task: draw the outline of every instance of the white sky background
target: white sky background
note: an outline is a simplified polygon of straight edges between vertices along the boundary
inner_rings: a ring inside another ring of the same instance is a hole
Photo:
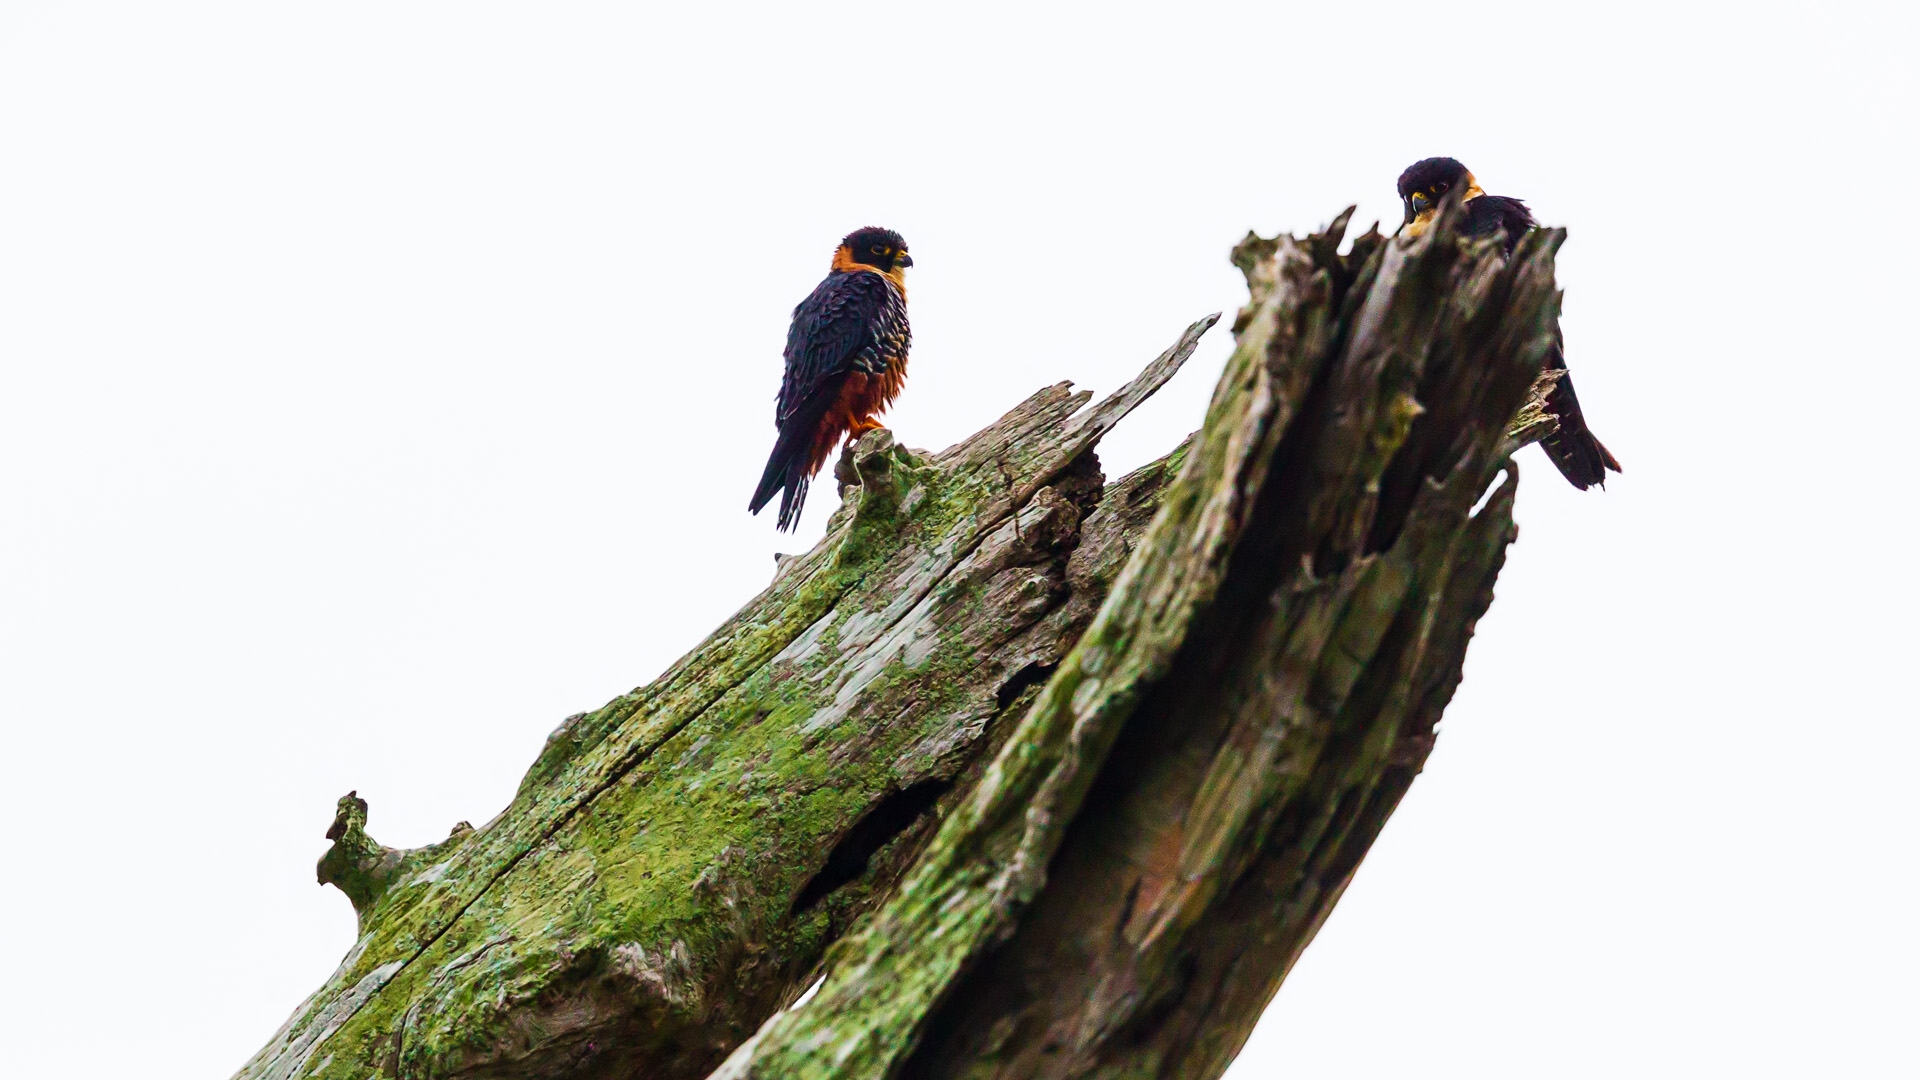
[[[1913,514],[1915,105],[1912,16],[1887,5],[1554,6],[1165,5],[1151,16],[1018,5],[728,7],[645,15],[634,5],[3,3],[0,14],[0,789],[8,1076],[215,1078],[233,1071],[330,972],[355,935],[349,903],[312,879],[337,796],[358,788],[380,841],[412,847],[497,813],[557,721],[651,679],[769,581],[773,554],[812,543],[835,502],[820,484],[797,541],[743,510],[768,448],[786,319],[850,228],[891,225],[912,244],[913,375],[890,424],[909,446],[946,447],[1051,381],[1113,389],[1199,317],[1245,298],[1226,251],[1248,230],[1307,232],[1346,206],[1397,224],[1394,176],[1414,158],[1446,152],[1572,234],[1560,258],[1570,359],[1591,422],[1629,470],[1604,493],[1574,493],[1535,450],[1522,455],[1521,532],[1429,766],[1234,1068],[1233,1077],[1914,1076],[1916,870]],[[1230,342],[1222,326],[1178,379],[1102,447],[1109,476],[1152,459],[1197,425]]]

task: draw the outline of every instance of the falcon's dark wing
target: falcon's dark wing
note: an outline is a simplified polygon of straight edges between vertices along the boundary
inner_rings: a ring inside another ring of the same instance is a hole
[[[1516,244],[1535,224],[1532,214],[1521,200],[1507,197],[1482,195],[1469,201],[1466,205],[1467,216],[1466,231],[1474,237],[1486,237],[1504,234],[1504,251],[1510,257]]]
[[[1596,485],[1604,486],[1606,471],[1622,472],[1621,465],[1588,428],[1565,363],[1563,344],[1556,318],[1554,343],[1544,362],[1546,370],[1558,370],[1563,373],[1545,398],[1545,411],[1557,418],[1556,430],[1542,439],[1540,446],[1571,485],[1582,491]]]
[[[788,530],[797,522],[816,463],[811,458],[849,373],[857,371],[875,374],[884,371],[889,355],[903,354],[906,329],[904,301],[882,275],[865,272],[837,272],[829,275],[794,311],[785,352],[785,371],[776,406],[777,441],[749,506],[755,514],[779,491],[784,489],[778,527]]]
[[[1545,408],[1559,421],[1556,431],[1541,441],[1542,449],[1571,484],[1581,490],[1603,484],[1606,470],[1621,471],[1619,463],[1587,427],[1570,376],[1563,374],[1546,398]],[[1510,256],[1517,242],[1536,224],[1530,211],[1520,199],[1484,195],[1467,202],[1467,232],[1476,237],[1503,236],[1505,253]],[[1566,371],[1563,346],[1556,318],[1554,344],[1545,361],[1546,369]]]
[[[877,273],[833,273],[795,308],[785,350],[785,370],[776,408],[776,425],[784,430],[789,419],[797,414],[804,404],[829,383],[836,383],[852,370],[878,373],[884,365],[883,333],[889,308],[899,303],[892,285]]]

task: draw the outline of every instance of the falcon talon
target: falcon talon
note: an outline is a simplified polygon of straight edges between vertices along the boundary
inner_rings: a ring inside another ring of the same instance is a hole
[[[776,443],[748,508],[756,515],[779,491],[782,495],[777,528],[786,532],[797,526],[810,482],[844,438],[850,442],[883,425],[876,419],[903,389],[911,337],[907,313],[904,271],[913,264],[903,237],[891,230],[869,226],[847,235],[834,252],[827,277],[794,310],[785,350],[785,371],[776,404]]]

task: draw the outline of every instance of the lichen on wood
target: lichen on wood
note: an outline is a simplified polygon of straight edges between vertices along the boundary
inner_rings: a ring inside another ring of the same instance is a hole
[[[339,970],[240,1073],[240,1077],[1208,1077],[1223,1070],[1423,762],[1513,532],[1514,449],[1543,428],[1520,416],[1551,336],[1555,231],[1534,234],[1508,259],[1440,229],[1410,241],[1362,235],[1342,254],[1346,216],[1318,235],[1245,240],[1234,252],[1252,296],[1235,323],[1236,346],[1200,431],[1166,457],[1109,485],[1094,454],[1100,437],[1176,371],[1214,319],[1200,320],[1128,386],[1101,402],[1052,385],[967,441],[938,454],[903,448],[883,429],[851,446],[836,471],[845,499],[814,550],[781,561],[768,588],[663,676],[557,728],[502,815],[426,850],[394,851],[367,836],[365,802],[343,798],[320,873],[353,899],[362,932]]]
[[[559,726],[501,817],[430,850],[396,852],[365,835],[366,803],[344,798],[320,876],[347,891],[361,915],[361,938],[335,975],[240,1076],[600,1076],[645,1066],[651,1076],[702,1076],[813,977],[823,950],[883,896],[942,810],[969,786],[999,738],[1091,618],[1169,476],[1160,464],[1106,487],[1093,451],[1100,437],[1179,368],[1214,319],[1200,320],[1130,385],[1096,405],[1064,384],[1045,388],[978,435],[938,455],[899,447],[886,429],[869,433],[841,462],[844,503],[814,551],[782,561],[768,589],[655,682]]]
[[[829,954],[827,979],[806,1004],[772,1017],[717,1075],[728,1077],[1210,1077],[1223,1071],[1422,764],[1513,533],[1511,481],[1474,510],[1507,461],[1505,433],[1542,366],[1557,300],[1550,271],[1558,233],[1536,233],[1506,262],[1441,230],[1410,242],[1363,235],[1341,256],[1345,219],[1305,241],[1251,237],[1235,252],[1253,297],[1236,322],[1238,341],[1195,447],[1105,604],[969,796],[955,808],[894,895]]]

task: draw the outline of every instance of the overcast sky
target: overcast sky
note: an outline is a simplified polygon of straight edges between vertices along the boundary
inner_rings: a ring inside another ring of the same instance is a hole
[[[357,787],[383,843],[416,846],[498,813],[555,722],[648,681],[767,583],[775,553],[814,542],[834,500],[818,488],[797,541],[742,510],[768,449],[786,318],[851,227],[889,225],[912,244],[913,375],[889,424],[909,446],[946,447],[1046,383],[1114,388],[1198,317],[1244,300],[1226,252],[1247,230],[1307,232],[1356,202],[1360,221],[1398,221],[1394,176],[1416,157],[1447,153],[1572,235],[1560,258],[1569,357],[1591,424],[1627,467],[1605,492],[1576,493],[1526,450],[1515,548],[1428,767],[1233,1070],[1248,1078],[1913,1077],[1919,955],[1914,675],[1915,83],[1912,5],[1318,5],[1161,5],[1149,16],[1104,5],[708,5],[420,3],[2,3],[0,15],[0,802],[9,829],[0,884],[7,948],[0,1003],[9,1077],[208,1078],[230,1074],[328,974],[355,937],[350,904],[312,878],[336,797]],[[1196,426],[1231,342],[1221,327],[1179,377],[1102,447],[1110,477],[1161,454]]]

